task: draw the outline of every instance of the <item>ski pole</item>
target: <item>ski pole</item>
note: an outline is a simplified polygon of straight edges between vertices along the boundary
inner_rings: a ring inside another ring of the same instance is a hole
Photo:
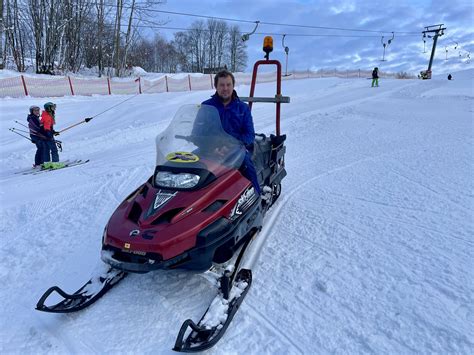
[[[24,127],[29,129],[29,130],[30,131],[25,131],[17,129],[18,128],[12,128],[14,129],[21,132],[28,133],[31,135],[33,135],[40,138],[41,139],[47,139],[47,137],[39,132],[33,129],[30,129],[30,127],[27,126],[15,120],[15,122]]]
[[[29,127],[22,123],[16,120],[14,122],[26,128],[30,128]]]
[[[21,130],[23,129],[12,128],[13,130],[24,133],[31,133],[29,131]]]
[[[88,117],[81,121],[70,126],[65,128],[58,132],[61,133],[74,127],[79,125],[83,123],[86,123],[93,119],[93,117]]]
[[[32,142],[32,139],[22,134],[21,134],[17,132],[21,132],[30,133],[25,131],[14,128],[9,128],[10,131],[27,139],[31,142]],[[56,140],[54,140],[55,143],[60,152],[62,152],[62,141]],[[42,135],[32,134],[41,138],[46,138]]]
[[[10,131],[23,137],[29,140],[30,141],[32,140],[28,137],[21,134],[17,132],[16,132],[14,128],[9,128]]]

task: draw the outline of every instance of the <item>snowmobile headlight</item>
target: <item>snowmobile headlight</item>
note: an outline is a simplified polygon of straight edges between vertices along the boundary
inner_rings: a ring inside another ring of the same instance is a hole
[[[195,187],[199,182],[200,176],[195,174],[189,173],[174,173],[166,171],[159,171],[156,175],[155,180],[155,184],[162,187],[177,188],[183,188],[183,189]]]

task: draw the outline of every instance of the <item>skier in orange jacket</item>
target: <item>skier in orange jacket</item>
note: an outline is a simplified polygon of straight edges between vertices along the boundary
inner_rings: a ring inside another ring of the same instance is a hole
[[[45,146],[44,161],[43,168],[50,169],[56,169],[64,167],[64,163],[59,163],[59,158],[58,151],[54,137],[55,136],[60,134],[54,130],[55,118],[56,105],[52,102],[48,102],[44,104],[44,110],[41,116],[41,124],[43,127],[46,138],[45,142]]]

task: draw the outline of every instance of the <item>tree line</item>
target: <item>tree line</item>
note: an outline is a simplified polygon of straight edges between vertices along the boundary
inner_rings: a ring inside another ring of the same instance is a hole
[[[52,74],[78,71],[83,67],[96,69],[98,75],[121,76],[127,75],[128,69],[133,66],[139,66],[147,71],[156,72],[204,72],[206,68],[217,68],[226,67],[232,71],[244,71],[247,61],[246,45],[242,41],[239,26],[230,26],[224,21],[213,19],[194,21],[189,28],[174,33],[173,39],[169,40],[156,32],[167,22],[157,19],[157,14],[149,10],[161,5],[162,0],[0,0],[0,70],[7,65],[22,73],[30,67],[34,66],[36,73]]]

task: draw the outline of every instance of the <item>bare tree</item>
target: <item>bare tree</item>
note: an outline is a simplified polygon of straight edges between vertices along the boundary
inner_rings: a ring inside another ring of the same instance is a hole
[[[57,69],[76,72],[84,65],[89,68],[97,66],[100,77],[107,67],[107,74],[123,75],[125,66],[141,65],[144,69],[165,72],[189,71],[202,72],[205,67],[218,68],[226,65],[235,71],[244,68],[247,60],[244,44],[240,42],[240,34],[237,26],[229,28],[224,21],[212,19],[205,22],[195,21],[188,30],[175,33],[173,41],[169,41],[158,35],[152,40],[140,37],[139,27],[145,25],[151,28],[165,24],[153,18],[154,13],[148,11],[150,7],[160,4],[163,0],[0,0],[0,67],[7,56],[12,59],[18,71],[24,71],[29,62],[25,56],[35,59],[37,73],[54,73]]]
[[[207,22],[207,33],[205,33],[205,36],[207,44],[208,51],[207,52],[208,56],[207,57],[207,61],[206,66],[209,68],[213,68],[217,65],[215,65],[216,57],[216,44],[217,30],[218,20],[214,19],[208,19]]]
[[[171,43],[175,49],[177,53],[178,59],[179,69],[186,72],[190,72],[194,71],[193,60],[194,56],[193,51],[193,47],[189,39],[189,34],[186,32],[178,32],[174,34],[174,39]]]
[[[4,69],[4,60],[5,62],[4,55],[4,1],[0,0],[0,69]]]
[[[130,10],[129,16],[126,35],[125,38],[122,60],[122,67],[124,67],[128,66],[127,59],[129,52],[130,45],[132,41],[132,35],[134,31],[132,27],[135,13],[135,6],[136,0],[132,0],[131,7],[130,5],[129,12]]]
[[[188,33],[189,37],[188,38],[190,42],[191,46],[191,65],[194,72],[202,72],[206,64],[206,53],[207,48],[206,44],[207,40],[205,25],[203,21],[197,21],[192,24],[191,28]]]
[[[215,65],[219,68],[223,66],[224,60],[224,54],[226,50],[226,41],[229,35],[228,30],[229,32],[226,22],[222,21],[219,21],[217,25],[216,32],[215,40],[216,44],[215,43],[216,52]]]
[[[59,52],[62,54],[62,61],[59,65],[70,71],[75,71],[79,70],[83,61],[82,40],[84,33],[84,25],[91,12],[91,3],[87,0],[64,0],[64,6],[63,17],[65,20],[64,29],[64,43],[62,40],[61,43],[62,51]]]
[[[64,41],[65,27],[68,23],[68,19],[64,17],[64,8],[65,2],[62,0],[27,0],[28,4],[30,21],[32,22],[35,48],[36,54],[36,73],[54,73],[55,63],[58,59],[59,52],[61,45],[61,41]]]
[[[123,8],[123,0],[117,0],[116,5],[115,25],[114,40],[114,61],[115,75],[120,76],[121,63],[122,63],[120,56],[121,36],[121,23]]]
[[[97,31],[98,29],[97,38],[97,60],[98,72],[99,72],[98,76],[101,77],[103,73],[104,68],[103,59],[103,47],[104,25],[105,20],[104,9],[104,2],[105,1],[101,0],[96,1],[97,19]]]
[[[21,72],[25,71],[25,57],[24,32],[24,27],[20,21],[20,11],[19,7],[18,0],[6,0],[6,22],[7,26],[6,35],[6,43],[7,47],[11,52],[13,59],[18,71]]]
[[[229,67],[232,72],[244,70],[246,66],[247,60],[246,43],[241,40],[241,34],[240,30],[238,26],[232,26],[229,31],[228,44],[228,48],[227,52],[229,56]]]

